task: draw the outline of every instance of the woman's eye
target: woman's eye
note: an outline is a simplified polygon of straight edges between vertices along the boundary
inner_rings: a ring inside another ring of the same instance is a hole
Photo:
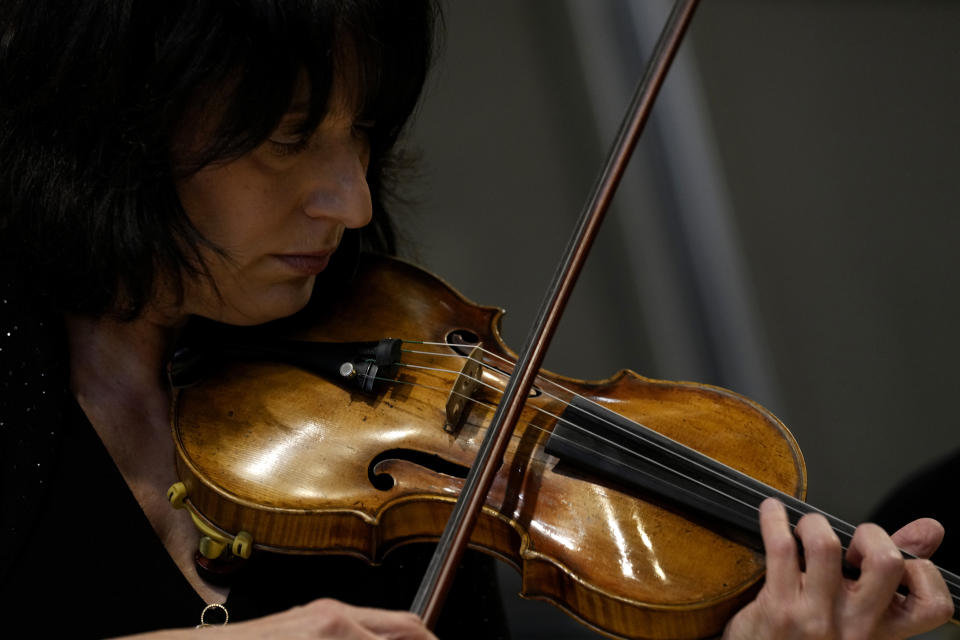
[[[297,137],[289,136],[280,136],[268,139],[268,143],[272,152],[276,155],[283,156],[295,155],[303,151],[308,147],[310,139],[309,136],[303,136]]]
[[[310,146],[312,135],[300,133],[298,129],[289,129],[284,128],[275,132],[267,141],[268,148],[272,154],[281,157],[295,155],[304,151]],[[369,144],[377,123],[371,120],[359,120],[352,123],[350,131],[355,138]]]

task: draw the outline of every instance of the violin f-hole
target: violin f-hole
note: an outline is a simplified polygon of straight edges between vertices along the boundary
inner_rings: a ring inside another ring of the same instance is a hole
[[[388,460],[402,460],[425,468],[439,474],[461,479],[465,479],[469,471],[468,467],[447,460],[438,455],[412,449],[397,448],[384,451],[373,458],[368,466],[368,477],[372,486],[382,491],[387,491],[393,488],[395,484],[395,480],[390,474],[377,471],[378,464]]]

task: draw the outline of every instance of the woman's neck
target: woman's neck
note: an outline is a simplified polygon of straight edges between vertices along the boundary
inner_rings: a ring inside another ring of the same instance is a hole
[[[167,425],[169,393],[163,374],[165,362],[177,333],[176,326],[146,316],[130,321],[124,321],[110,315],[97,318],[82,316],[68,316],[66,321],[70,354],[70,381],[72,391],[122,472],[132,459],[142,455],[145,448],[162,439],[170,440]]]

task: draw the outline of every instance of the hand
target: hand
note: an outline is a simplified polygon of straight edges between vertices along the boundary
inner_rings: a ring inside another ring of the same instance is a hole
[[[783,504],[769,498],[760,506],[760,521],[767,562],[765,583],[758,595],[728,623],[723,636],[725,640],[743,639],[812,640],[885,640],[905,638],[934,628],[946,622],[953,613],[953,605],[943,579],[933,564],[927,559],[904,560],[897,546],[925,559],[936,549],[943,537],[943,528],[935,520],[923,519],[912,522],[891,537],[875,524],[863,524],[857,527],[846,555],[846,562],[861,569],[860,577],[853,581],[841,575],[842,549],[838,538],[824,517],[818,514],[805,515],[797,524],[796,533],[803,545],[805,566],[802,571],[795,542]],[[910,593],[905,596],[895,592],[902,583]]]
[[[174,640],[228,638],[232,640],[287,640],[291,639],[314,640],[438,640],[413,613],[351,606],[335,600],[323,599],[276,614],[240,623],[208,627],[203,629],[170,631],[135,636],[128,640]]]

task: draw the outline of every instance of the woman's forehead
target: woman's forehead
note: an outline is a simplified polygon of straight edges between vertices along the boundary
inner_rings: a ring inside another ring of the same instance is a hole
[[[305,68],[301,68],[297,73],[289,105],[284,116],[314,114],[358,115],[364,110],[365,94],[362,69],[357,61],[356,53],[352,51],[352,47],[346,47],[346,51],[339,53],[333,70],[332,81],[321,104],[315,101],[322,96],[314,96],[310,76]]]

